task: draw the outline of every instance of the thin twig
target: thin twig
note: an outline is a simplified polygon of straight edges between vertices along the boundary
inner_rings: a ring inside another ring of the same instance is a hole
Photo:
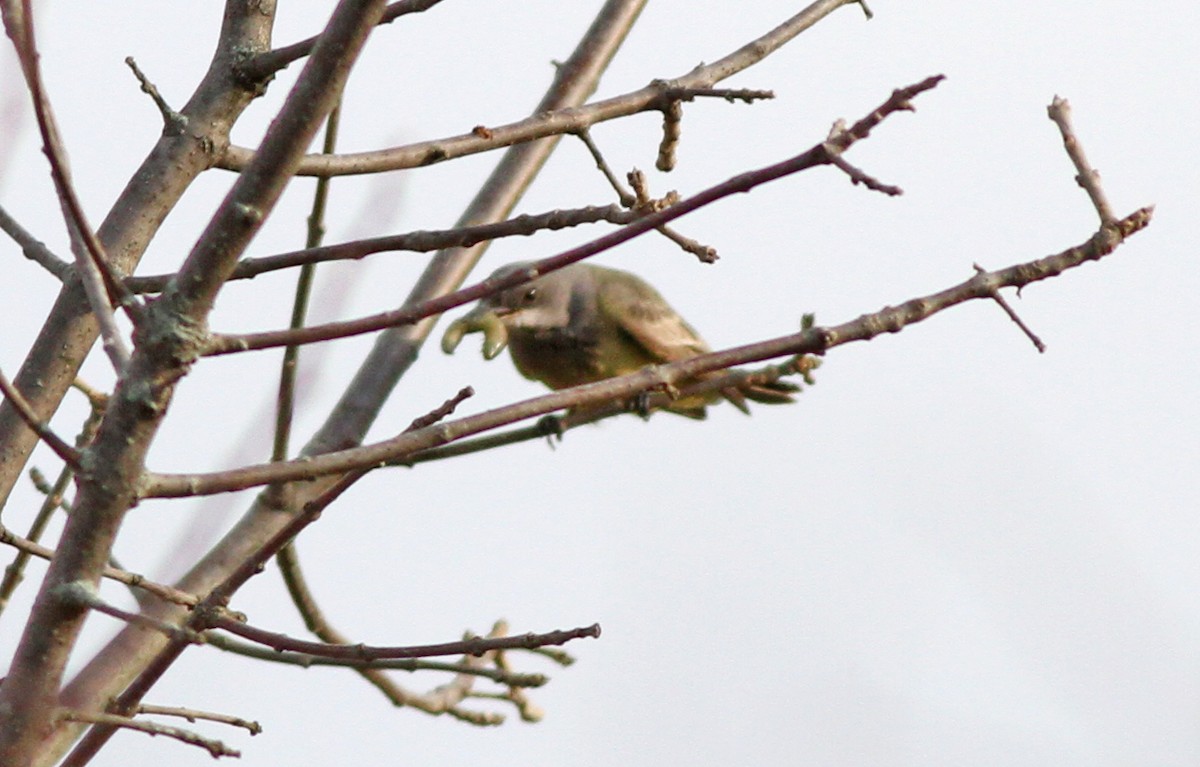
[[[903,194],[903,190],[897,186],[884,184],[848,162],[841,156],[835,154],[830,163],[848,175],[853,185],[861,184],[870,189],[891,196],[899,196]]]
[[[34,544],[40,539],[55,511],[62,507],[65,511],[64,496],[67,488],[76,475],[72,466],[64,465],[53,485],[47,485],[36,468],[30,470],[31,479],[45,496],[43,503],[31,524],[25,540]],[[23,571],[33,553],[16,546],[18,552],[12,563],[6,567],[3,580],[0,584],[0,613],[5,608],[12,594],[23,578]],[[96,406],[96,400],[88,397],[92,406],[76,440],[76,447],[85,446],[91,442],[103,416],[104,408]]]
[[[150,97],[158,109],[164,123],[164,128],[167,132],[177,135],[185,130],[187,123],[186,119],[178,112],[171,108],[159,92],[157,88],[140,69],[132,56],[127,56],[124,61],[139,82],[142,91]]]
[[[528,269],[514,271],[498,279],[488,279],[475,285],[427,301],[420,305],[349,320],[318,325],[295,330],[281,330],[241,335],[213,334],[202,354],[209,356],[269,348],[296,343],[310,343],[346,337],[412,323],[482,297],[496,291],[517,285],[620,244],[724,197],[749,191],[755,187],[813,167],[831,163],[836,156],[867,135],[887,116],[897,111],[912,111],[910,99],[937,86],[944,76],[936,75],[908,87],[898,89],[879,107],[837,136],[785,161],[736,176],[661,210],[648,214],[617,231],[555,256],[532,264]]]
[[[625,224],[637,219],[641,214],[614,205],[554,210],[538,214],[525,214],[500,222],[442,230],[416,231],[306,249],[268,256],[243,259],[235,268],[229,279],[249,279],[268,272],[300,266],[340,260],[357,260],[372,254],[393,251],[429,252],[454,247],[465,247],[504,237],[531,235],[543,230],[555,230],[598,222]],[[133,276],[126,279],[126,284],[133,292],[148,293],[161,291],[173,277],[173,273],[155,275]]]
[[[760,37],[719,59],[676,78],[654,80],[644,88],[612,98],[571,108],[539,112],[529,118],[505,125],[489,128],[484,136],[474,132],[384,150],[325,157],[319,154],[306,156],[297,169],[297,175],[340,175],[370,173],[424,166],[467,155],[552,136],[574,133],[597,123],[647,111],[658,111],[667,103],[690,92],[700,95],[715,84],[757,63],[837,9],[850,4],[857,4],[858,0],[816,0],[792,17]],[[218,167],[235,171],[244,170],[254,153],[244,147],[230,147],[217,162]]]
[[[618,178],[609,165],[592,138],[589,130],[585,128],[575,133],[587,149],[598,169],[609,183],[617,194],[620,204],[626,208],[634,208],[637,201],[636,196],[622,185]]]
[[[280,70],[310,53],[317,40],[317,35],[289,45],[259,54],[241,66],[241,71],[244,76],[256,81],[270,77]],[[442,0],[399,0],[388,5],[379,23],[381,25],[389,23],[404,15],[425,11],[438,4]]]
[[[194,631],[142,614],[130,612],[117,607],[101,599],[92,585],[78,582],[59,585],[56,590],[56,596],[65,603],[81,606],[131,624],[152,628],[171,638],[195,644],[201,644],[205,641],[202,635]]]
[[[219,723],[246,729],[252,735],[260,734],[263,730],[262,726],[256,721],[221,713],[204,711],[183,707],[166,706],[147,704],[138,706],[137,713],[141,714],[182,717],[190,723],[194,723],[200,720]]]
[[[222,615],[212,615],[206,622],[210,627],[227,631],[248,640],[268,646],[276,650],[298,652],[329,658],[347,658],[368,661],[397,658],[421,658],[454,655],[480,656],[490,651],[508,649],[528,649],[550,645],[560,645],[579,638],[599,638],[600,624],[537,634],[529,633],[522,635],[487,638],[477,637],[458,641],[427,645],[390,647],[359,644],[347,645],[305,641],[280,633],[263,630]]]
[[[102,576],[131,587],[139,588],[165,601],[187,607],[196,606],[200,601],[199,597],[172,587],[152,581],[140,574],[122,570],[110,566],[105,568]],[[43,546],[33,541],[23,538],[0,526],[0,544],[7,545],[49,562],[54,556],[54,550]]]
[[[148,476],[144,485],[148,497],[173,497],[233,491],[277,481],[314,478],[387,462],[402,463],[410,456],[439,445],[531,417],[545,415],[561,409],[597,405],[612,399],[628,400],[645,391],[667,389],[702,373],[787,355],[819,354],[844,343],[869,340],[883,332],[895,332],[968,300],[989,298],[1001,287],[1018,287],[1049,278],[1110,253],[1124,240],[1149,224],[1153,209],[1143,208],[1097,233],[1085,243],[1050,256],[995,271],[983,273],[950,288],[871,313],[832,328],[818,328],[645,369],[635,373],[559,391],[366,446],[283,463],[254,466],[210,474]]]
[[[1020,328],[1033,344],[1039,353],[1045,353],[1046,347],[1042,341],[1027,325],[1011,307],[997,288],[991,296],[994,300],[1015,324]],[[978,264],[973,264],[973,268],[980,274],[985,274],[987,270],[983,268]]]
[[[498,669],[463,665],[461,661],[449,662],[424,659],[384,659],[368,660],[349,658],[332,658],[303,653],[280,651],[258,644],[239,640],[211,630],[205,636],[208,645],[227,652],[269,662],[306,668],[322,666],[356,669],[445,672],[477,676],[507,686],[534,688],[543,686],[550,680],[545,674],[505,672]],[[535,648],[532,652],[550,648]]]
[[[61,281],[68,279],[73,274],[73,265],[54,254],[48,247],[20,225],[4,208],[0,205],[0,231],[4,231],[22,248],[22,252],[25,257],[41,266],[52,275]]]
[[[635,201],[635,210],[644,213],[653,212],[676,204],[679,198],[676,192],[668,192],[662,199],[655,199],[650,195],[647,181],[644,173],[636,168],[627,174],[627,178],[634,191]],[[657,231],[678,245],[686,252],[696,255],[702,263],[715,263],[719,257],[716,249],[701,243],[680,233],[670,226],[665,224],[655,228]]]
[[[119,376],[129,361],[129,352],[115,322],[113,303],[124,304],[129,296],[110,269],[102,246],[88,222],[72,183],[65,150],[41,75],[40,58],[34,35],[32,13],[21,13],[22,28],[19,37],[14,37],[18,57],[33,104],[35,116],[42,139],[44,152],[49,162],[51,175],[62,210],[77,268],[101,333],[104,348]],[[131,298],[126,308],[135,317],[139,307]]]
[[[51,428],[33,412],[31,406],[20,393],[0,371],[0,391],[12,404],[14,408],[27,426],[37,434],[39,438],[75,472],[79,472],[82,468],[80,452],[56,435]]]
[[[1069,102],[1065,99],[1055,96],[1048,108],[1048,116],[1059,128],[1066,151],[1077,171],[1076,181],[1087,193],[1100,218],[1102,225],[1107,225],[1115,222],[1115,216],[1101,185],[1099,174],[1088,161],[1081,145],[1075,135],[1071,120],[1071,112]]]
[[[42,504],[30,526],[25,539],[32,543],[36,543],[46,529],[53,514],[62,504],[64,495],[74,476],[73,470],[69,467],[64,467],[53,485],[49,487]],[[24,570],[33,553],[17,546],[18,551],[12,562],[5,568],[3,579],[0,583],[0,614],[6,608],[17,586],[22,582]],[[0,542],[7,543],[5,537],[8,531],[0,527]]]
[[[410,456],[389,463],[389,465],[412,467],[418,464],[480,452],[508,445],[551,437],[559,439],[568,431],[603,420],[637,411],[629,402],[615,401],[595,407],[570,410],[563,414],[540,420],[531,425],[517,427],[420,451]],[[747,386],[772,384],[786,376],[799,375],[809,386],[814,383],[812,373],[820,364],[819,358],[808,355],[798,355],[783,363],[752,370],[742,369],[731,370],[679,388],[675,397],[685,398]],[[652,394],[641,404],[651,411],[670,405],[672,397],[665,393]]]
[[[288,456],[294,414],[296,377],[299,362],[300,346],[290,345],[285,348],[280,370],[272,453],[272,460],[283,460]],[[320,246],[325,232],[324,218],[331,182],[329,178],[322,178],[317,181],[308,221],[305,248],[310,249]],[[305,325],[315,274],[315,264],[309,263],[301,267],[294,292],[292,311],[289,326],[294,329]],[[340,101],[330,112],[326,120],[324,143],[324,151],[329,154],[335,149],[341,109]]]
[[[71,709],[60,709],[59,718],[63,720],[102,725],[138,731],[154,736],[161,735],[205,749],[216,759],[223,756],[240,757],[240,752],[227,746],[219,740],[207,738],[189,730],[131,718],[114,714],[95,712],[88,712]]]

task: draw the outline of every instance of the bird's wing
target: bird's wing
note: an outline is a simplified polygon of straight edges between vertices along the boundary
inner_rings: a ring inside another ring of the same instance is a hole
[[[622,330],[644,348],[651,357],[661,362],[669,362],[687,358],[710,351],[708,346],[694,329],[676,312],[671,308],[656,290],[635,276],[633,279],[600,279],[598,289],[598,300],[605,316],[615,319]]]

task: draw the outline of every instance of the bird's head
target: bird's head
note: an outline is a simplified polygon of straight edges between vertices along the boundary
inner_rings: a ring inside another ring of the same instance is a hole
[[[569,326],[572,292],[577,287],[583,287],[579,280],[586,280],[587,274],[572,265],[563,269],[484,298],[467,314],[451,323],[442,338],[442,348],[447,353],[452,353],[466,333],[482,332],[485,337],[483,352],[486,359],[493,359],[507,346],[510,331],[552,330]],[[529,262],[521,262],[506,265],[495,271],[488,279],[502,278],[529,266]]]
[[[505,290],[483,299],[473,312],[492,312],[509,329],[539,330],[565,327],[570,319],[569,313],[574,279],[581,276],[574,268],[570,266],[547,275],[541,276],[531,281]],[[528,267],[528,263],[517,263],[503,266],[491,275],[491,279],[501,278]]]

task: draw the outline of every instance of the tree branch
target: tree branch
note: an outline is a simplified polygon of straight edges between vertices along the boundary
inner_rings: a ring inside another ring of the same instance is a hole
[[[292,168],[340,93],[351,66],[383,9],[383,0],[341,0],[299,80],[264,139],[254,165],[238,179],[185,262],[178,281],[172,283],[139,329],[139,345],[120,379],[89,456],[95,459],[89,475],[81,478],[76,506],[67,521],[56,557],[52,560],[0,693],[0,708],[7,713],[0,723],[0,763],[17,766],[30,763],[50,731],[63,671],[89,610],[66,596],[63,587],[68,584],[95,584],[100,577],[125,513],[136,499],[136,486],[147,452],[168,407],[174,387],[194,356],[196,328],[202,326],[225,276],[282,192]]]
[[[787,355],[820,354],[845,343],[869,340],[884,332],[895,332],[970,299],[990,298],[1001,287],[1023,287],[1111,253],[1126,238],[1148,225],[1153,211],[1145,207],[1110,226],[1102,228],[1086,242],[1054,255],[994,271],[981,273],[953,287],[868,314],[834,327],[818,328],[645,369],[632,374],[559,391],[366,446],[281,463],[257,465],[217,473],[182,475],[161,474],[148,476],[145,483],[147,497],[177,497],[234,491],[278,481],[306,480],[388,462],[404,463],[408,457],[453,441],[531,417],[545,415],[561,409],[596,405],[615,399],[628,400],[645,391],[674,388],[678,383],[707,372]]]
[[[851,127],[802,153],[782,162],[738,175],[664,209],[647,214],[619,230],[553,257],[532,264],[528,269],[516,271],[500,278],[490,278],[467,288],[432,299],[419,305],[360,318],[291,330],[282,330],[236,336],[215,334],[209,340],[203,354],[209,356],[336,339],[412,323],[529,280],[613,247],[724,197],[748,191],[759,185],[820,165],[828,164],[857,141],[867,137],[880,122],[895,111],[912,111],[910,99],[922,92],[932,89],[944,78],[937,74],[911,86],[896,90],[886,102]]]
[[[257,628],[223,615],[215,615],[208,622],[211,628],[221,629],[279,651],[298,652],[320,657],[369,661],[384,659],[405,659],[455,655],[481,656],[490,651],[506,649],[531,649],[552,645],[561,645],[578,638],[598,638],[601,632],[599,624],[537,634],[529,633],[522,635],[491,638],[475,637],[459,641],[419,646],[384,647],[361,644],[348,645],[306,641]]]
[[[207,738],[189,730],[112,714],[65,709],[61,709],[59,713],[60,720],[103,725],[107,727],[135,730],[153,736],[162,735],[190,745],[201,747],[216,759],[223,756],[240,757],[240,752],[230,748],[218,740]]]
[[[554,210],[539,214],[525,214],[504,221],[442,230],[418,231],[380,237],[368,238],[340,244],[306,248],[298,251],[240,260],[230,276],[230,280],[251,279],[265,273],[299,266],[344,260],[357,260],[372,254],[394,251],[428,252],[453,247],[467,247],[508,236],[528,236],[543,230],[555,230],[598,222],[625,224],[637,219],[642,213],[623,209],[614,205]],[[140,293],[159,292],[175,277],[174,273],[127,277],[125,283],[130,290]]]
[[[4,375],[0,372],[0,391],[30,429],[69,467],[77,473],[81,470],[81,458],[78,451],[59,437],[47,424],[40,420],[22,394]]]
[[[426,166],[451,159],[551,136],[576,133],[598,123],[643,112],[666,109],[684,93],[696,92],[702,95],[715,84],[760,61],[837,9],[857,0],[818,0],[775,29],[711,64],[701,66],[678,78],[654,81],[639,90],[591,104],[541,113],[510,124],[385,150],[331,156],[307,155],[296,170],[297,174],[319,176],[364,174]],[[251,150],[231,146],[218,160],[218,167],[236,171],[247,167],[253,155]]]

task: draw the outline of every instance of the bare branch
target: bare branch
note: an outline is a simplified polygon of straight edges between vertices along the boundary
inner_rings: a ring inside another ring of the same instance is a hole
[[[1048,108],[1048,116],[1059,128],[1065,148],[1077,172],[1076,181],[1087,193],[1100,218],[1101,224],[1107,225],[1115,221],[1115,216],[1100,183],[1099,173],[1090,165],[1082,148],[1075,135],[1071,120],[1070,106],[1067,100],[1055,96]]]
[[[196,606],[200,601],[199,597],[172,587],[152,581],[139,574],[109,566],[104,569],[103,576],[131,587],[141,589],[167,602],[187,607]],[[8,545],[49,562],[54,556],[53,550],[21,537],[0,526],[0,544]]]
[[[242,70],[244,76],[255,81],[263,80],[289,65],[293,62],[310,54],[319,37],[314,36],[293,44],[259,54],[243,65]],[[442,0],[399,0],[388,5],[379,22],[380,25],[389,23],[404,15],[422,12],[438,4]]]
[[[93,586],[89,583],[74,582],[62,584],[56,588],[57,596],[65,603],[84,607],[128,623],[153,629],[173,639],[195,644],[203,644],[204,638],[196,632],[144,615],[123,610],[101,599]]]
[[[144,704],[138,707],[137,714],[144,714],[181,717],[192,723],[201,720],[230,725],[248,730],[251,735],[258,735],[264,730],[258,722],[230,715],[181,707],[165,706]]]
[[[127,56],[124,61],[139,82],[142,91],[150,97],[158,109],[164,123],[164,130],[173,133],[181,133],[186,128],[187,122],[183,116],[169,106],[156,87],[140,69],[132,56]]]
[[[836,137],[783,162],[741,174],[683,200],[668,208],[648,214],[620,230],[532,265],[526,270],[513,272],[499,279],[489,279],[467,288],[432,299],[415,307],[385,312],[356,319],[292,330],[271,331],[240,336],[215,334],[210,338],[203,354],[209,356],[336,339],[412,323],[482,297],[496,291],[519,284],[613,247],[724,197],[748,191],[759,185],[817,166],[831,163],[836,156],[867,135],[881,121],[893,112],[912,109],[909,99],[936,86],[944,77],[938,75],[897,91],[881,106]]]
[[[993,299],[1016,325],[1020,328],[1033,344],[1039,353],[1044,353],[1046,349],[1045,345],[1041,340],[1026,324],[1012,308],[997,289],[992,295]],[[977,264],[973,264],[973,268],[981,275],[987,271]]]
[[[197,746],[207,750],[215,759],[223,756],[240,757],[240,752],[230,748],[218,740],[207,738],[188,730],[113,714],[94,712],[87,712],[71,709],[60,709],[58,717],[62,720],[101,725],[138,731],[152,736],[161,735],[178,740],[189,745]]]
[[[221,629],[280,651],[299,652],[321,657],[353,659],[368,661],[387,659],[420,658],[453,655],[481,656],[490,651],[508,649],[529,649],[551,645],[560,645],[579,638],[598,638],[601,632],[599,624],[538,634],[528,633],[523,635],[488,638],[478,637],[452,642],[419,646],[384,647],[380,646],[331,644],[301,640],[279,633],[259,629],[224,615],[215,615],[207,621],[211,628]]]
[[[39,419],[23,396],[4,375],[0,372],[0,390],[31,430],[67,464],[73,471],[77,472],[81,471],[81,458],[79,452],[55,434],[49,425]]]
[[[545,685],[550,680],[546,675],[537,673],[517,673],[453,662],[435,661],[424,659],[386,659],[366,660],[350,658],[333,658],[278,650],[259,644],[246,642],[212,631],[205,635],[206,643],[211,647],[258,660],[307,668],[320,666],[337,667],[359,670],[397,670],[409,672],[426,671],[445,672],[475,676],[511,687],[538,688]],[[532,652],[549,649],[536,647]]]
[[[110,269],[101,243],[89,225],[73,186],[63,145],[48,97],[44,90],[33,27],[32,12],[21,13],[22,30],[19,37],[12,37],[17,44],[17,53],[33,103],[34,111],[57,195],[59,199],[79,274],[101,331],[104,348],[119,375],[128,363],[129,352],[115,322],[112,299],[123,303],[128,296]],[[138,308],[135,301],[125,307],[135,316]]]
[[[858,0],[818,0],[771,31],[711,64],[699,67],[680,77],[668,80],[657,80],[637,91],[587,105],[538,114],[517,122],[458,135],[385,150],[327,157],[320,155],[307,155],[295,172],[300,175],[351,175],[419,167],[550,136],[576,133],[595,124],[641,112],[665,109],[683,93],[693,92],[702,95],[704,90],[760,61],[834,11]],[[242,170],[249,164],[253,151],[231,146],[217,164],[227,170]]]
[[[894,332],[968,300],[991,297],[1001,287],[1019,287],[1051,277],[1112,252],[1126,238],[1149,224],[1152,209],[1143,208],[1099,232],[1082,245],[1030,262],[979,274],[956,286],[872,313],[831,328],[813,328],[794,334],[648,368],[632,374],[567,389],[366,446],[293,461],[247,467],[211,474],[176,475],[162,474],[147,476],[145,494],[150,497],[174,497],[225,492],[281,481],[312,478],[390,462],[403,464],[410,455],[468,436],[531,417],[545,415],[561,409],[596,405],[614,399],[628,400],[647,390],[668,390],[698,374],[787,355],[822,354],[829,349],[848,342],[869,340],[884,332]]]
[[[676,152],[681,134],[681,127],[683,111],[681,101],[675,99],[662,109],[663,119],[662,129],[663,136],[659,146],[657,159],[655,165],[659,171],[668,172],[674,169],[676,164]]]
[[[598,169],[609,183],[617,194],[620,204],[626,208],[634,208],[637,202],[636,196],[624,187],[605,159],[592,137],[588,129],[583,129],[575,134],[585,146],[592,157]]]
[[[265,273],[299,266],[343,260],[357,260],[373,254],[392,251],[428,252],[453,247],[465,247],[509,236],[527,236],[543,230],[555,230],[598,222],[625,224],[637,219],[642,213],[622,209],[615,205],[554,210],[539,214],[525,214],[500,222],[442,230],[417,231],[304,249],[270,256],[242,259],[230,275],[230,280],[249,279]],[[173,277],[173,273],[167,274],[127,277],[125,283],[132,291],[140,293],[160,292]]]
[[[59,549],[49,568],[0,691],[0,708],[7,712],[0,724],[0,763],[29,764],[51,733],[51,702],[59,699],[63,671],[89,611],[65,599],[60,590],[67,584],[94,584],[100,577],[125,514],[134,500],[138,476],[176,385],[193,355],[197,327],[202,325],[224,279],[281,194],[295,162],[335,102],[351,66],[383,9],[383,0],[342,0],[333,12],[325,33],[264,139],[253,168],[238,179],[188,256],[179,278],[154,306],[152,323],[166,320],[175,332],[147,332],[118,384],[92,450],[95,458],[64,529]]]
[[[43,243],[26,230],[0,205],[0,229],[10,236],[21,248],[25,257],[41,266],[52,275],[61,281],[68,279],[74,273],[72,264],[59,258]]]
[[[673,191],[660,200],[653,199],[649,192],[645,175],[637,168],[626,174],[635,195],[635,209],[644,212],[652,212],[678,203],[678,194]],[[678,245],[686,252],[696,255],[702,263],[715,263],[719,257],[715,248],[704,245],[696,240],[683,235],[668,225],[663,225],[656,228],[657,231]]]

